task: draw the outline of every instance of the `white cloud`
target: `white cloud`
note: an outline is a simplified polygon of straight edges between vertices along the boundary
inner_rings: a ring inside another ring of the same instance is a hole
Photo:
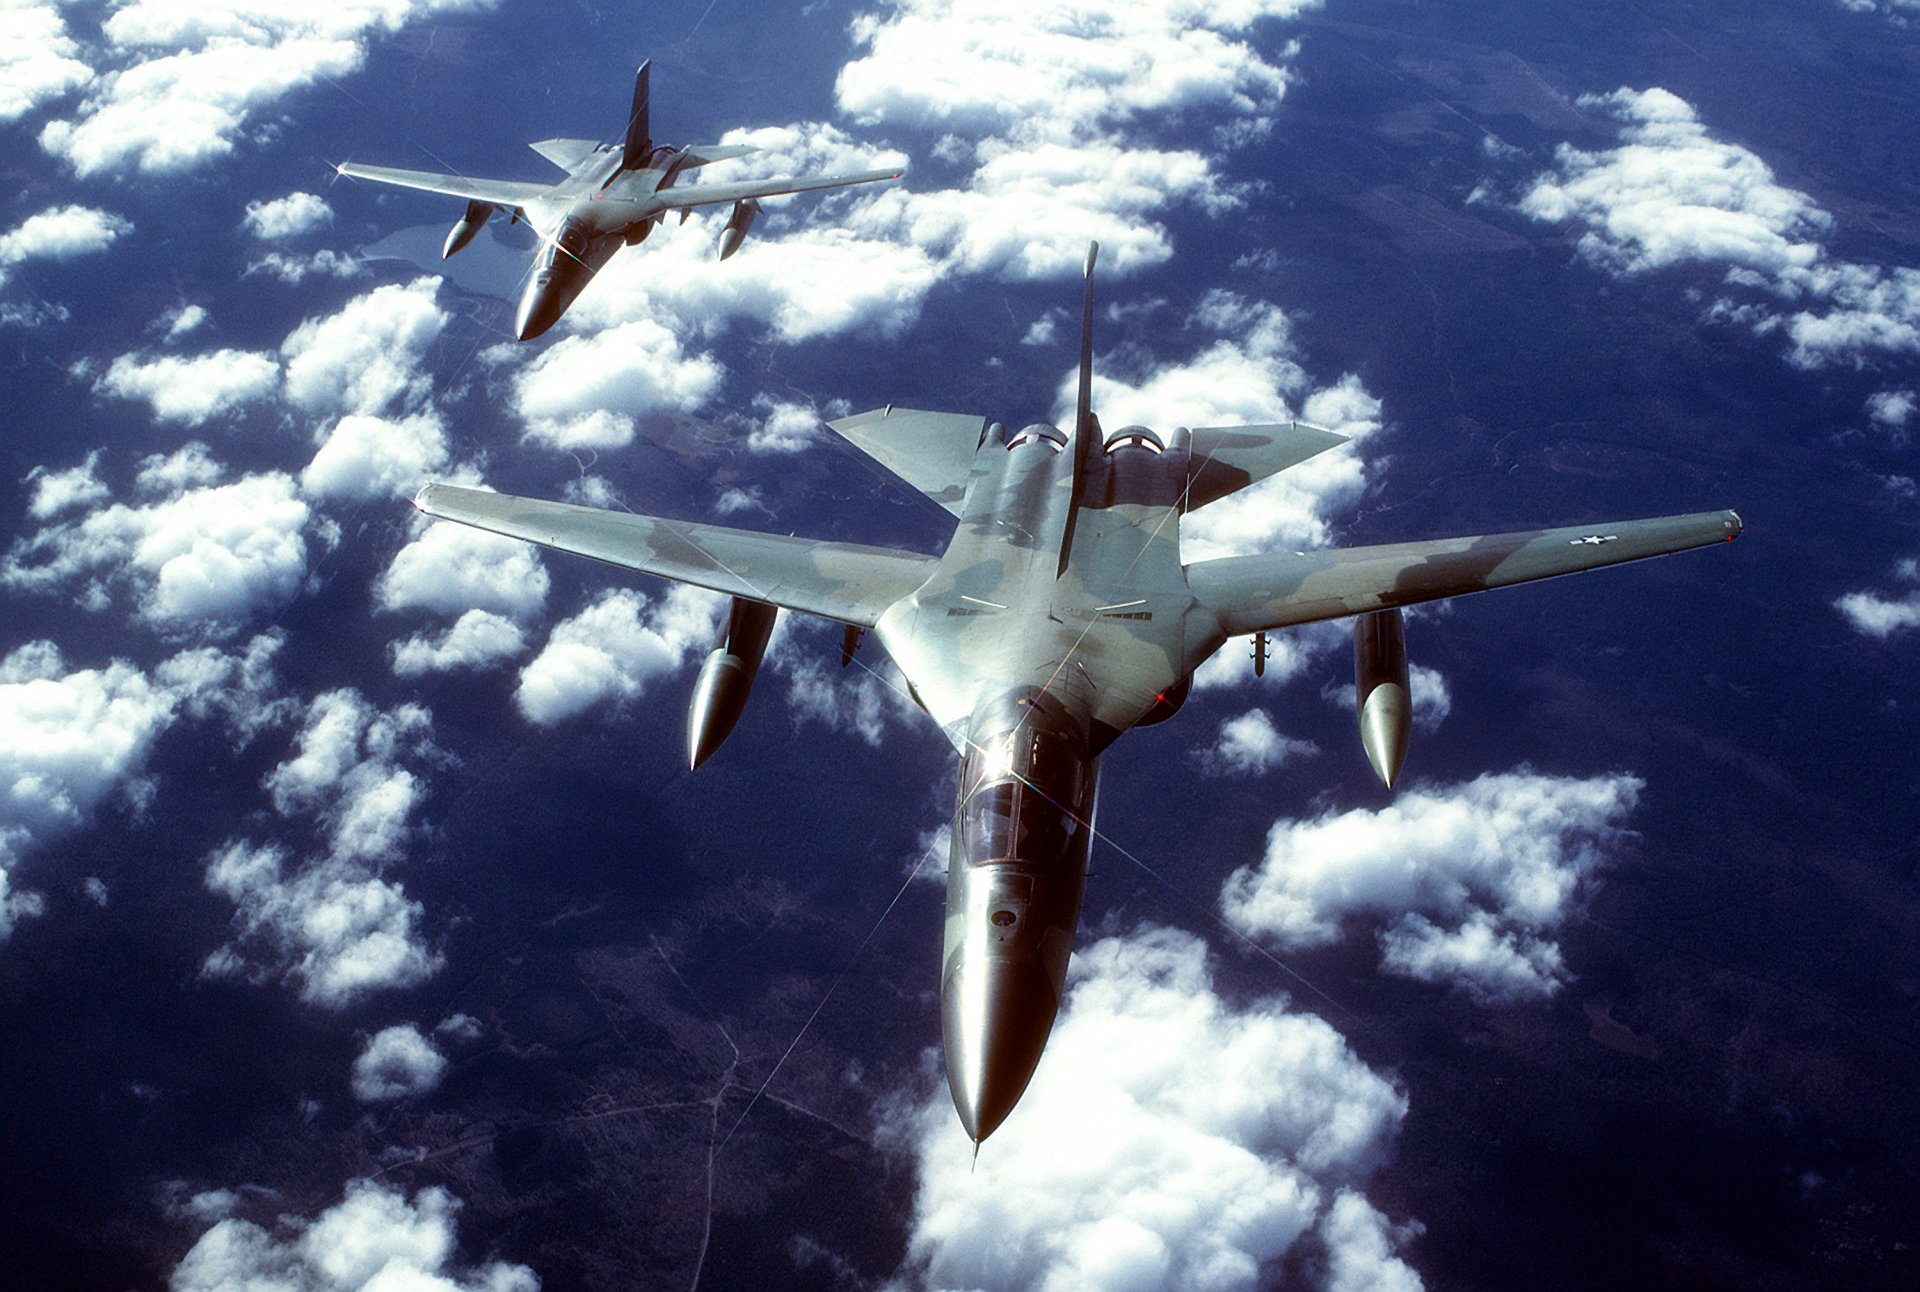
[[[374,586],[376,601],[386,611],[417,609],[458,616],[476,608],[519,620],[531,618],[544,607],[550,580],[534,545],[455,523],[426,521],[423,531],[399,552]]]
[[[1409,687],[1412,704],[1412,719],[1415,730],[1430,731],[1440,726],[1451,711],[1451,692],[1443,674],[1434,669],[1413,663],[1409,670]],[[1356,702],[1356,687],[1352,682],[1322,687],[1322,696],[1330,702],[1353,713]]]
[[[362,502],[385,496],[411,497],[434,471],[447,464],[446,435],[437,413],[428,411],[396,419],[350,413],[321,434],[319,448],[301,476],[302,490],[311,496]]]
[[[1869,418],[1878,425],[1895,430],[1904,428],[1912,421],[1916,408],[1920,404],[1913,389],[1900,389],[1878,392],[1869,398],[1866,409]]]
[[[437,973],[443,959],[425,944],[417,928],[423,911],[419,903],[408,899],[402,886],[376,875],[358,862],[331,860],[288,874],[282,848],[231,842],[209,858],[206,886],[236,903],[236,939],[208,957],[202,972],[211,977],[239,977],[257,982],[281,974],[297,982],[302,1000],[327,1008],[347,1008],[374,991],[415,986]]]
[[[1216,211],[1233,203],[1204,154],[1155,146],[1153,135],[1169,126],[1211,126],[1218,145],[1263,134],[1291,78],[1250,39],[1266,20],[1297,16],[1312,0],[1256,0],[1228,6],[1135,4],[1109,0],[1063,9],[994,0],[909,0],[854,22],[854,40],[868,51],[842,68],[836,90],[840,109],[861,124],[965,134],[972,139],[975,168],[961,188],[924,193],[896,189],[854,217],[854,228],[886,232],[941,256],[951,268],[1012,278],[1065,277],[1077,272],[1088,238],[1100,237],[1106,261],[1125,273],[1170,257],[1170,237],[1153,218],[1176,201],[1196,201]],[[1260,39],[1258,44],[1290,59],[1294,47]],[[964,156],[962,147],[941,148],[950,162]]]
[[[821,418],[812,405],[779,401],[761,394],[755,398],[755,408],[763,415],[759,425],[747,437],[747,447],[755,453],[790,454],[802,452],[818,441]]]
[[[386,713],[378,710],[355,689],[342,688],[319,695],[312,704],[298,738],[299,753],[270,772],[264,783],[281,815],[318,814],[331,828],[331,856],[348,860],[379,860],[397,857],[411,829],[408,818],[424,790],[415,776],[399,764],[402,758],[420,756],[426,749],[430,715],[418,706],[404,705]]]
[[[637,698],[657,678],[680,667],[689,653],[714,638],[714,617],[724,599],[703,590],[677,585],[648,613],[648,599],[632,589],[611,590],[582,612],[556,625],[540,653],[522,670],[514,698],[523,716],[540,725],[554,725],[602,703]]]
[[[130,222],[114,214],[75,204],[34,214],[14,229],[0,235],[0,281],[4,281],[4,268],[27,261],[41,259],[66,260],[103,251],[134,228]]]
[[[31,518],[44,521],[75,507],[89,507],[106,499],[110,494],[109,488],[94,475],[101,452],[95,449],[80,465],[61,471],[51,471],[43,466],[34,468],[25,478],[25,482],[33,486],[33,495],[28,508]]]
[[[170,342],[176,341],[203,326],[209,320],[210,314],[203,306],[189,303],[167,313],[159,322],[164,331],[164,339]]]
[[[373,1180],[358,1179],[348,1183],[343,1200],[310,1222],[281,1215],[277,1234],[251,1221],[231,1216],[219,1220],[199,1238],[170,1276],[171,1292],[238,1292],[242,1290],[297,1289],[301,1292],[537,1292],[539,1281],[528,1267],[496,1261],[471,1269],[459,1262],[454,1222],[461,1204],[437,1186],[420,1191],[412,1198]]]
[[[134,0],[117,8],[102,25],[106,58],[116,66],[95,76],[74,120],[51,121],[40,133],[41,147],[65,160],[81,176],[133,167],[149,173],[183,172],[229,153],[249,122],[279,99],[321,80],[342,78],[359,69],[365,57],[364,37],[376,30],[396,31],[413,21],[445,13],[489,7],[491,0],[357,0],[335,5],[237,0]]]
[[[96,576],[90,598],[104,604],[108,584],[127,583],[137,590],[141,618],[166,634],[214,636],[229,634],[260,609],[292,598],[305,576],[307,548],[303,532],[310,516],[308,505],[296,497],[291,478],[273,473],[192,489],[144,506],[116,504],[75,521],[53,526],[17,543],[0,568],[0,586],[44,591],[89,574]],[[169,469],[164,461],[153,468],[163,476]]]
[[[1552,777],[1524,771],[1482,777],[1463,785],[1403,792],[1388,808],[1330,813],[1309,821],[1276,821],[1260,864],[1236,870],[1222,893],[1222,909],[1236,929],[1289,948],[1326,945],[1351,924],[1375,926],[1386,970],[1419,979],[1449,983],[1485,1000],[1513,1000],[1550,995],[1567,976],[1553,936],[1577,907],[1581,888],[1624,834],[1620,823],[1636,804],[1642,783],[1632,776]]]
[[[322,249],[303,256],[273,251],[251,263],[242,276],[269,275],[288,285],[298,285],[310,277],[348,278],[362,276],[368,272],[366,264],[352,255],[329,249]]]
[[[1585,226],[1578,244],[1582,255],[1617,274],[1638,274],[1692,263],[1721,269],[1724,295],[1714,302],[1710,314],[1749,325],[1762,335],[1783,334],[1793,343],[1788,357],[1799,367],[1812,367],[1880,352],[1907,353],[1920,349],[1920,270],[1837,261],[1819,242],[1835,222],[1809,195],[1779,184],[1765,161],[1746,148],[1714,138],[1688,103],[1664,89],[1621,90],[1580,100],[1621,122],[1622,145],[1594,153],[1563,145],[1556,151],[1556,170],[1535,177],[1517,206],[1533,218]]]
[[[277,391],[280,381],[279,364],[268,354],[227,349],[192,357],[165,355],[148,358],[132,355],[118,356],[95,384],[96,391],[149,403],[157,420],[195,426],[242,405],[267,399]]]
[[[719,388],[723,369],[710,355],[687,355],[676,333],[652,318],[637,318],[589,335],[570,335],[543,350],[513,378],[516,410],[527,424],[527,438],[563,449],[620,447],[632,441],[636,418],[658,412],[690,412],[702,406]],[[614,285],[596,284],[605,296]],[[661,273],[658,265],[649,265],[649,273]]]
[[[416,676],[430,672],[483,668],[520,654],[527,648],[523,630],[509,618],[483,610],[469,610],[439,637],[420,633],[392,645],[392,669],[397,676]]]
[[[1837,599],[1834,605],[1859,632],[1875,638],[1884,639],[1898,632],[1920,626],[1920,559],[1906,559],[1895,566],[1896,577],[1911,587],[1905,594],[1890,596],[1868,591],[1850,593]]]
[[[37,912],[40,903],[33,895],[11,892],[10,874],[26,851],[81,826],[107,796],[141,771],[154,742],[173,720],[178,697],[122,660],[102,668],[67,671],[59,649],[47,641],[15,648],[0,664],[0,939],[8,935],[16,916]]]
[[[272,661],[287,639],[284,631],[278,630],[254,636],[239,654],[229,654],[208,646],[186,650],[157,666],[154,678],[177,693],[184,715],[198,719],[219,715],[243,746],[268,728],[290,720],[296,713],[297,703],[292,697],[276,695],[277,679]]]
[[[274,241],[290,240],[304,236],[331,222],[334,214],[327,203],[317,195],[301,190],[270,201],[252,201],[246,206],[243,227],[255,238]]]
[[[1266,711],[1256,708],[1222,723],[1215,743],[1194,753],[1202,774],[1218,776],[1261,775],[1292,760],[1316,755],[1321,751],[1313,742],[1288,737],[1278,732]]]
[[[57,3],[15,0],[0,9],[0,125],[16,121],[45,101],[86,84],[93,73],[87,64],[76,57],[80,50],[67,31]]]
[[[362,1102],[385,1102],[429,1094],[438,1088],[448,1065],[446,1057],[412,1024],[403,1024],[385,1028],[371,1037],[353,1065],[351,1083],[355,1098]]]
[[[423,353],[442,332],[449,316],[435,301],[442,279],[423,276],[406,285],[387,284],[359,296],[330,316],[305,321],[288,336],[281,349],[286,363],[286,398],[307,412],[378,413],[395,403],[414,403],[424,398],[431,379],[420,369]]]
[[[916,1105],[892,1109],[885,1133],[910,1145],[921,1165],[905,1279],[915,1287],[1088,1292],[1164,1286],[1215,1292],[1269,1285],[1283,1259],[1305,1241],[1327,1249],[1334,1271],[1369,1262],[1409,1287],[1419,1280],[1390,1254],[1392,1230],[1355,1212],[1376,1215],[1356,1191],[1384,1157],[1407,1107],[1404,1095],[1358,1060],[1328,1024],[1268,999],[1237,1007],[1215,993],[1204,945],[1184,932],[1147,930],[1098,942],[1075,955],[1063,1012],[1032,1084],[1002,1131],[985,1144],[971,1173],[965,1166],[971,1149],[942,1084]]]
[[[168,455],[154,454],[142,459],[135,483],[136,490],[147,495],[169,495],[181,493],[191,488],[214,484],[223,477],[225,469],[211,454],[211,450],[203,442],[191,441]]]

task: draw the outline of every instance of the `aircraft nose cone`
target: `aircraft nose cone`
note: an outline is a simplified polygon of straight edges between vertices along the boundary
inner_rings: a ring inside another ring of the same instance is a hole
[[[520,303],[516,319],[516,334],[519,340],[532,340],[550,329],[563,313],[567,302],[562,294],[536,279],[527,289]]]
[[[950,1092],[966,1132],[977,1144],[994,1132],[1009,1115],[1029,1084],[1048,1039],[1058,1004],[1052,985],[1036,963],[985,958],[958,966],[947,983],[943,1001],[944,1046]]]

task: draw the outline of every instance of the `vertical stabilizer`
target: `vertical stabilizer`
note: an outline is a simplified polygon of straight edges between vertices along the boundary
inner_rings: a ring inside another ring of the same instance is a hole
[[[637,70],[631,110],[623,148],[624,164],[631,169],[643,166],[652,150],[650,127],[650,59],[642,61]]]
[[[1094,311],[1093,276],[1099,248],[1097,240],[1089,243],[1084,272],[1084,287],[1079,369],[1075,419],[1070,450],[1073,456],[1072,467],[1071,502],[1060,549],[1057,576],[1063,575],[1068,567],[1076,521],[1085,485],[1085,476],[1092,443],[1099,435],[1098,424],[1091,407],[1093,344],[1091,331]]]

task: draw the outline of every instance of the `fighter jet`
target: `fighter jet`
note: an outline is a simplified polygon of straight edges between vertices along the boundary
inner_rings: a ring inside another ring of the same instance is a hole
[[[1400,607],[1727,541],[1741,534],[1742,520],[1731,510],[1430,541],[1182,561],[1179,518],[1343,442],[1345,437],[1299,423],[1103,431],[1091,405],[1094,247],[1088,254],[1075,418],[1067,428],[1038,422],[1011,432],[989,417],[886,407],[829,423],[836,432],[952,513],[958,523],[943,555],[757,533],[429,483],[414,501],[425,513],[732,596],[727,624],[696,682],[687,738],[691,764],[708,759],[739,716],[779,609],[837,620],[851,635],[869,629],[898,666],[913,697],[959,752],[958,796],[951,831],[941,983],[943,1036],[949,1087],[965,1131],[978,1145],[1008,1117],[1036,1069],[1061,1000],[1093,840],[1099,759],[1123,732],[1170,718],[1186,698],[1194,671],[1230,639],[1355,615],[1358,707],[1363,740],[1386,781],[1397,775],[1408,737],[1407,666]]]
[[[558,138],[532,143],[531,148],[568,173],[557,185],[481,179],[349,163],[338,165],[339,174],[469,199],[466,210],[445,239],[443,259],[466,247],[497,210],[509,210],[513,222],[527,221],[541,239],[517,312],[515,327],[518,338],[529,341],[548,330],[621,246],[639,246],[667,212],[711,204],[734,203],[719,243],[720,261],[736,252],[760,211],[759,198],[897,179],[905,172],[897,167],[837,176],[791,178],[706,185],[681,185],[682,178],[697,167],[759,151],[744,145],[673,146],[654,142],[650,132],[649,59],[637,69],[631,113],[622,144]]]

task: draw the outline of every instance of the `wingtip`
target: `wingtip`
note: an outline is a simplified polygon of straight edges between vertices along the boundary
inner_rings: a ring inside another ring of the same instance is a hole
[[[1093,240],[1089,242],[1084,271],[1084,277],[1088,278],[1092,277],[1100,248],[1097,240]]]
[[[1744,522],[1736,511],[1729,509],[1724,514],[1724,523],[1726,527],[1726,541],[1732,541],[1740,537],[1744,530]]]
[[[432,495],[437,486],[436,482],[428,482],[419,489],[411,500],[416,509],[427,514],[431,514],[431,503]]]

